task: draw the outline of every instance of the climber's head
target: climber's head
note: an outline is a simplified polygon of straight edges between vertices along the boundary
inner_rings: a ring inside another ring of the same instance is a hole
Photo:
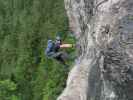
[[[61,40],[60,36],[56,36],[56,43],[57,43],[61,44]]]
[[[60,36],[56,36],[56,40],[59,41],[61,40]]]

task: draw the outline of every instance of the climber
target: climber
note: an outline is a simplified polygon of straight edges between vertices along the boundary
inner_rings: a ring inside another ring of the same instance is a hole
[[[48,39],[47,47],[45,51],[46,56],[49,58],[54,58],[55,59],[64,65],[66,65],[66,62],[64,62],[68,59],[68,55],[64,52],[59,50],[61,49],[59,48],[72,48],[73,46],[73,44],[63,44],[61,38],[58,36],[57,36],[55,41],[49,40]]]

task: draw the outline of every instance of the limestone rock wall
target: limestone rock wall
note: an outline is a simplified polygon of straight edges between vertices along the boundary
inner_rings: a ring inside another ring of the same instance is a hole
[[[59,97],[58,100],[133,100],[133,85],[132,87],[133,81],[133,0],[65,0],[65,5],[67,13],[69,18],[70,28],[75,34],[76,38],[80,41],[78,41],[81,46],[81,53],[79,59],[81,63],[75,64],[75,65],[69,74],[66,87],[63,92]]]

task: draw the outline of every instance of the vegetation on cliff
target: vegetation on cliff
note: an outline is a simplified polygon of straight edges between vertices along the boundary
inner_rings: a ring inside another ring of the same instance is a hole
[[[47,36],[53,39],[58,31],[62,32],[62,37],[67,37],[68,29],[68,21],[65,13],[64,4],[63,0],[0,0],[0,100],[54,100],[61,92],[65,85],[65,81],[67,76],[67,72],[65,68],[60,64],[54,60],[48,60],[44,55],[44,49],[47,43]],[[68,42],[74,42],[73,39],[69,39],[65,38]],[[73,51],[73,49],[67,51]]]

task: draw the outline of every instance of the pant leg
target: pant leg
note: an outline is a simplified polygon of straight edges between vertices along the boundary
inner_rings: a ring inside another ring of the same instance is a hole
[[[64,52],[59,52],[55,55],[55,59],[61,63],[61,64],[66,65],[65,61],[68,60],[64,57],[66,56]]]

